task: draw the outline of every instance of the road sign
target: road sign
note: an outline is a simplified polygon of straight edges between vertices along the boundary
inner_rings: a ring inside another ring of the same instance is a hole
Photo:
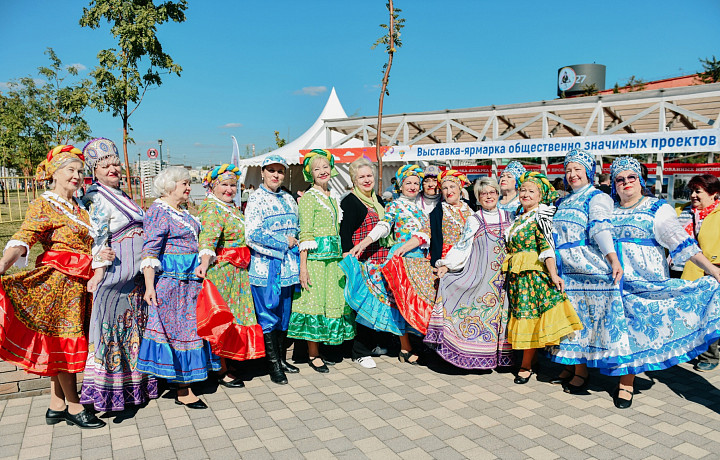
[[[150,148],[147,152],[147,156],[151,159],[156,159],[158,156],[158,150],[154,148]]]

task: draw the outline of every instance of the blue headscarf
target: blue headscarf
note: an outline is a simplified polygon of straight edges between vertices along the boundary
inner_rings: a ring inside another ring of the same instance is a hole
[[[617,174],[623,171],[632,171],[636,173],[643,189],[647,186],[642,175],[642,169],[639,162],[633,158],[629,157],[618,157],[613,162],[611,166],[611,193],[613,197],[617,196],[615,181]]]
[[[596,160],[590,153],[582,149],[571,149],[566,155],[564,162],[564,169],[571,161],[582,165],[585,169],[589,183],[593,184],[596,171]],[[572,189],[569,185],[565,176],[563,179],[566,190],[572,191]]]
[[[520,162],[516,161],[511,161],[505,168],[502,172],[507,172],[511,174],[515,177],[516,182],[515,184],[515,188],[518,189],[520,185],[520,180],[521,176],[527,172],[524,166]]]

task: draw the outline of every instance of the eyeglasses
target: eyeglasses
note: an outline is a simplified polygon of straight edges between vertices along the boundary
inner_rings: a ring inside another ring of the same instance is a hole
[[[493,196],[498,194],[498,193],[495,189],[488,191],[483,191],[479,193],[479,196]]]
[[[632,183],[636,182],[639,178],[639,176],[635,174],[632,174],[625,177],[616,177],[614,182],[618,185],[623,185]]]

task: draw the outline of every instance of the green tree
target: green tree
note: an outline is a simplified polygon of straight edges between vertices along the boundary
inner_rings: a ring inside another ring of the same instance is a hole
[[[711,59],[699,59],[703,67],[703,71],[698,73],[698,76],[703,83],[714,83],[720,81],[720,61],[716,60],[714,54]]]
[[[78,75],[77,68],[70,66],[64,66],[52,48],[48,48],[45,53],[50,58],[50,65],[37,68],[40,79],[35,79],[30,76],[24,77],[10,83],[9,90],[2,100],[2,112],[0,116],[0,143],[3,166],[19,168],[25,176],[30,174],[52,146],[60,144],[73,144],[90,136],[90,127],[82,115],[89,104],[92,88],[90,80],[85,79],[73,84],[67,82]]]
[[[101,20],[107,21],[111,26],[111,33],[118,42],[118,48],[102,49],[97,56],[99,64],[91,73],[96,81],[99,96],[94,99],[94,105],[101,111],[111,111],[114,117],[121,117],[123,125],[123,148],[126,165],[129,165],[127,146],[129,140],[128,133],[130,129],[129,119],[141,103],[149,87],[162,85],[161,73],[180,75],[182,68],[164,51],[156,35],[157,26],[169,21],[180,23],[185,21],[186,0],[166,1],[156,6],[152,0],[92,0],[88,8],[83,8],[83,14],[79,25],[95,29],[99,28]],[[131,196],[129,169],[126,169],[128,189]],[[141,74],[140,67],[144,63],[148,69]]]
[[[390,94],[387,88],[391,67],[396,49],[402,46],[400,30],[405,26],[405,19],[399,17],[399,13],[403,10],[394,8],[393,0],[388,0],[386,6],[389,12],[389,24],[381,24],[380,27],[387,30],[387,34],[380,37],[370,48],[375,49],[378,45],[385,44],[388,55],[388,60],[383,67],[383,76],[379,104],[377,130],[376,151],[376,155],[378,162],[378,190],[382,190],[382,158],[381,154],[382,136],[382,114],[383,110],[384,96]]]
[[[276,142],[278,148],[282,147],[287,144],[287,143],[286,139],[282,138],[279,137],[279,131],[274,131],[275,138],[275,142]]]
[[[54,144],[69,144],[89,138],[91,131],[88,123],[83,117],[83,113],[89,105],[92,94],[92,82],[88,79],[83,79],[74,85],[63,85],[69,77],[78,77],[78,69],[73,66],[64,66],[52,48],[48,48],[45,53],[51,61],[50,67],[42,67],[38,69],[40,75],[47,79],[47,83],[40,88],[40,103],[45,112],[44,117],[52,132],[52,139]]]

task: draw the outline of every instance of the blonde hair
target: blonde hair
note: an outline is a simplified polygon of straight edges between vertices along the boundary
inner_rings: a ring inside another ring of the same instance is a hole
[[[479,200],[479,195],[485,188],[490,187],[494,189],[498,192],[498,197],[501,194],[500,187],[496,179],[492,177],[482,177],[475,182],[473,189],[476,199]]]
[[[349,174],[351,181],[354,185],[357,185],[357,179],[358,173],[360,168],[366,167],[370,168],[372,172],[374,177],[378,177],[377,176],[376,166],[371,162],[365,158],[361,157],[352,162],[349,168]]]

